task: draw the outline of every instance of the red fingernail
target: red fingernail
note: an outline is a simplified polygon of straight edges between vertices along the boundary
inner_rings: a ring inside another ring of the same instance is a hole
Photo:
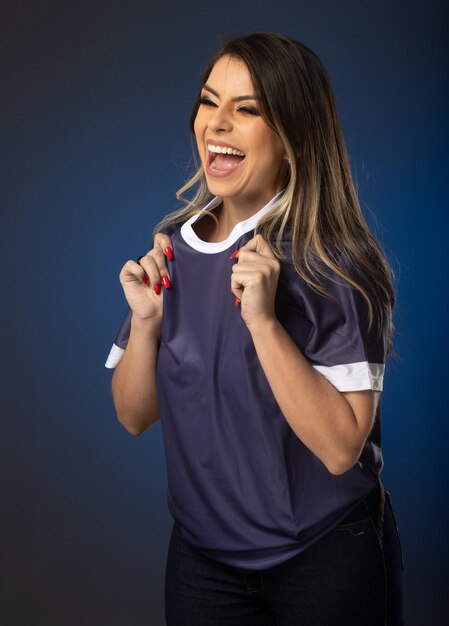
[[[173,252],[171,247],[168,246],[163,250],[165,255],[171,260],[173,260],[174,256],[173,257]]]
[[[240,302],[240,300],[236,295],[234,303],[236,307]]]
[[[239,251],[239,250],[238,248],[235,252],[230,255],[229,259],[233,259],[234,258],[238,255]]]
[[[161,278],[161,281],[164,287],[166,288],[170,288],[171,286],[171,284],[168,276],[167,275],[163,275]]]
[[[144,275],[142,279],[142,281],[145,285],[146,284],[148,283],[148,279],[147,275]]]
[[[155,291],[156,295],[159,295],[161,291],[161,287],[160,283],[155,283],[153,287],[154,291]]]

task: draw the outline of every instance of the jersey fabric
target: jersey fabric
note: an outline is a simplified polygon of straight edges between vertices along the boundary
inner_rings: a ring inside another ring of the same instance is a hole
[[[248,219],[236,224],[226,241],[206,242],[197,236],[191,225],[203,215],[197,214],[181,224],[171,225],[165,232],[171,236],[174,260],[167,260],[172,287],[163,291],[163,314],[157,364],[157,390],[168,477],[167,501],[171,515],[179,522],[184,538],[205,555],[226,564],[252,570],[272,567],[298,554],[333,528],[374,488],[383,465],[380,443],[380,401],[374,425],[358,461],[348,472],[332,475],[319,458],[305,446],[290,427],[274,397],[258,358],[251,336],[230,289],[233,260],[229,256],[253,237],[257,221],[274,207],[281,193]],[[339,279],[339,283],[329,280],[325,285],[338,302],[314,292],[299,276],[291,263],[282,263],[274,305],[276,316],[313,367],[341,391],[372,389],[382,391],[385,357],[385,340],[366,330],[367,310],[358,292]],[[129,338],[131,314],[130,309],[124,318],[105,367],[116,367]],[[221,203],[221,197],[215,197],[202,209],[211,211]],[[298,413],[301,409],[301,400],[298,396]]]

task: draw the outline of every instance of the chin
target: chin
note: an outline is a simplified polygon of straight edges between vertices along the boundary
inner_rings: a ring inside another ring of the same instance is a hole
[[[206,183],[209,191],[215,195],[228,195],[226,191],[231,189],[232,183],[231,184],[227,181],[221,181],[205,175]]]

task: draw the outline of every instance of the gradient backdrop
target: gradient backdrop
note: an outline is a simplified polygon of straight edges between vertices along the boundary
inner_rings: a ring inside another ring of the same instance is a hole
[[[448,386],[446,379],[448,291],[445,261],[447,257],[448,81],[447,13],[444,2],[355,1],[197,2],[188,3],[136,1],[3,0],[0,4],[1,66],[1,306],[1,554],[0,623],[5,626],[163,626],[163,593],[165,560],[172,520],[166,505],[166,470],[159,423],[136,439],[117,422],[110,394],[111,372],[102,366],[127,305],[117,277],[124,262],[150,249],[152,229],[157,220],[177,206],[175,195],[192,165],[188,119],[203,67],[222,37],[264,29],[285,33],[309,45],[321,57],[331,77],[353,167],[366,216],[393,264],[398,278],[396,357],[388,363],[383,402],[384,483],[391,492],[405,552],[406,623],[411,626],[449,624],[447,592],[449,507],[447,498]]]

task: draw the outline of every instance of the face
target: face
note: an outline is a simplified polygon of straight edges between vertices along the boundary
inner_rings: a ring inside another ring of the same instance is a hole
[[[286,165],[285,152],[279,138],[262,118],[249,72],[244,62],[239,59],[226,56],[220,58],[214,66],[200,94],[200,104],[194,123],[194,131],[209,190],[213,194],[230,200],[237,205],[252,206],[257,210],[269,202],[274,195],[280,191]]]

